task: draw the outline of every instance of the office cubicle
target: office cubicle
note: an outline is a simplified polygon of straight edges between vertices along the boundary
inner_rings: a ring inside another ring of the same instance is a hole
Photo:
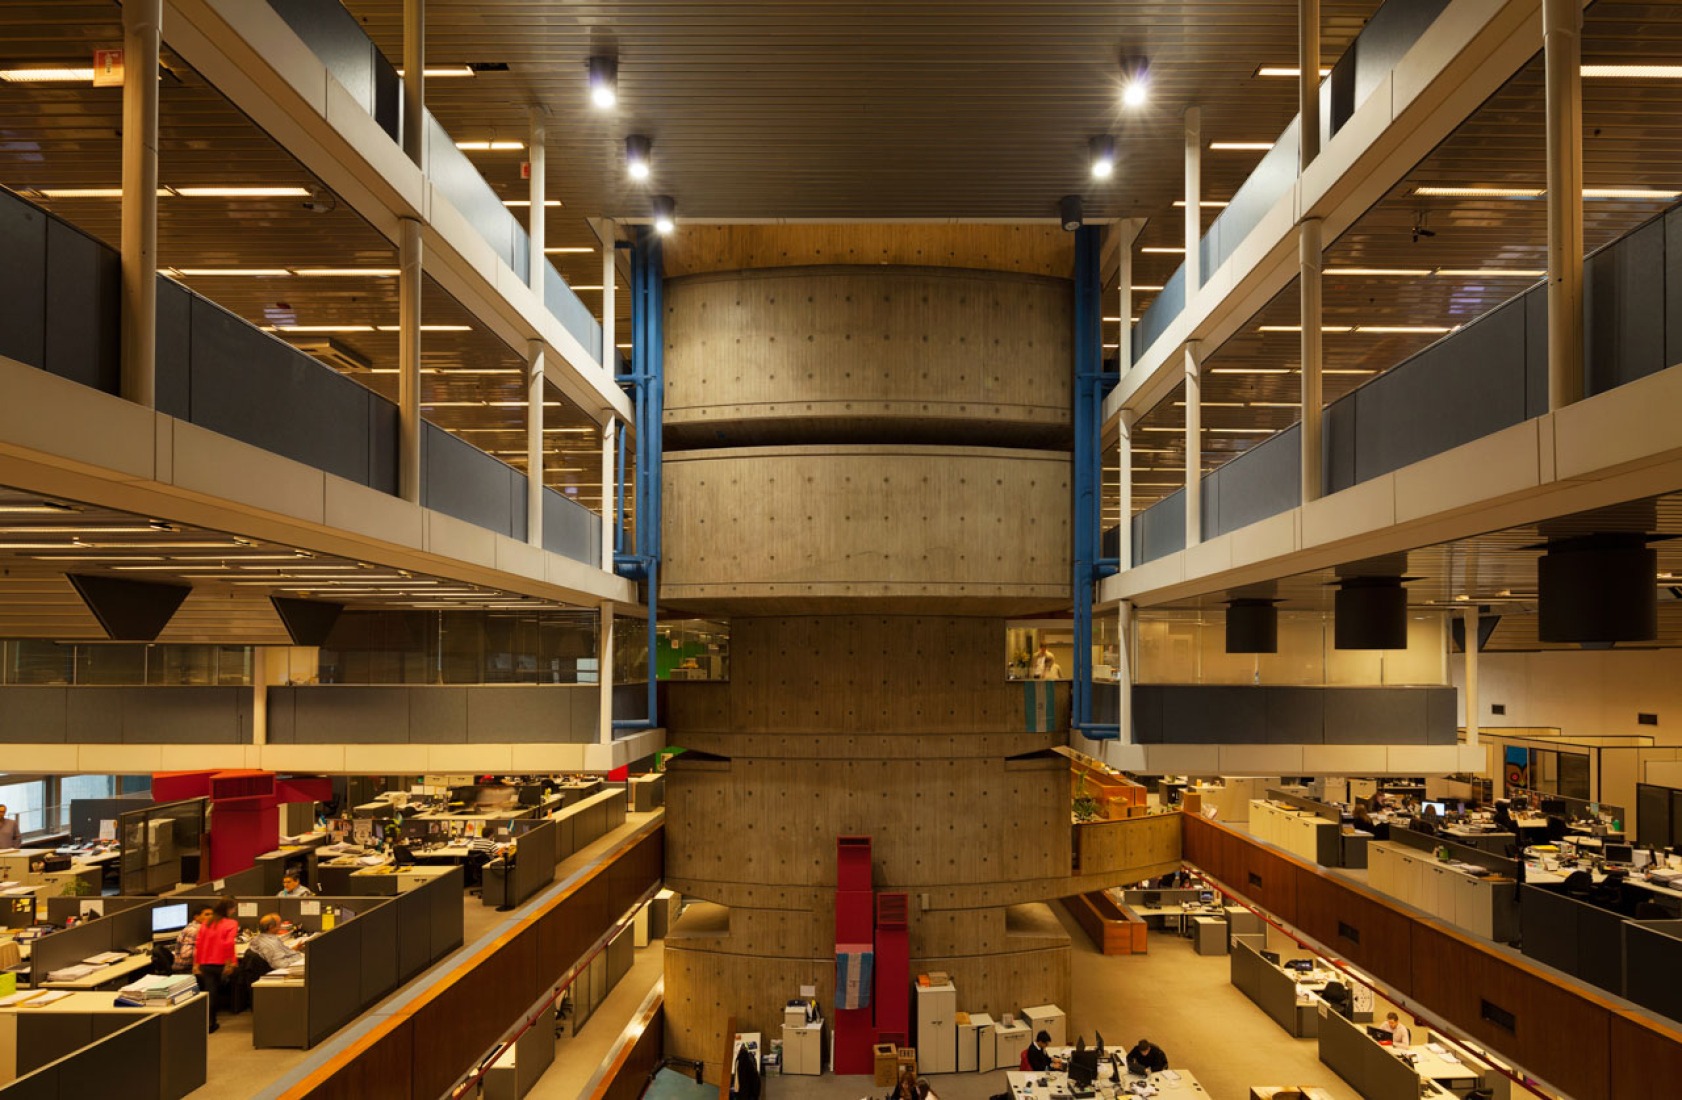
[[[1682,790],[1657,784],[1637,783],[1636,841],[1641,845],[1659,849],[1682,846]]]
[[[557,851],[560,830],[555,820],[518,820],[511,824],[517,847],[512,858],[504,856],[489,862],[484,869],[482,899],[484,904],[505,909],[512,908],[529,899],[554,880],[556,866],[560,857]]]
[[[152,944],[151,903],[119,910],[108,915],[37,939],[32,945],[30,963],[31,984],[38,987],[47,980],[47,973],[74,965],[92,956],[114,951],[129,953],[150,952]]]
[[[53,896],[46,899],[48,907],[47,919],[52,925],[64,926],[69,918],[85,918],[91,914],[96,919],[137,907],[149,907],[154,899],[145,897],[97,896]]]
[[[147,1014],[132,1021],[128,1025],[0,1087],[0,1098],[7,1100],[84,1100],[88,1097],[120,1094],[139,1100],[173,1100],[186,1093],[165,1093],[161,1084],[164,1062],[161,1017]]]
[[[106,1009],[98,1011],[33,1011],[25,1009],[5,1014],[14,1080],[0,1089],[4,1099],[82,1100],[91,1096],[157,1097],[161,1100],[178,1100],[205,1084],[207,1077],[207,997],[200,996],[172,1008],[148,1012]]]
[[[1526,956],[1673,1019],[1682,1021],[1682,987],[1675,979],[1682,970],[1682,920],[1638,920],[1566,895],[1557,887],[1525,886],[1521,889],[1522,949]]]
[[[1420,1100],[1422,1093],[1422,1079],[1416,1071],[1370,1037],[1365,1028],[1322,1006],[1319,1014],[1318,1043],[1320,1060],[1356,1089],[1365,1100]],[[1448,1095],[1439,1091],[1428,1095]]]
[[[153,801],[149,794],[133,794],[124,796],[72,799],[70,805],[70,832],[73,839],[90,841],[101,837],[102,822],[113,822],[113,831],[110,839],[116,839],[121,834],[115,833],[115,824],[123,813],[152,806]]]
[[[1260,953],[1267,939],[1263,933],[1233,936],[1230,955],[1230,979],[1233,985],[1246,995],[1284,1030],[1296,1037],[1314,1037],[1318,1032],[1318,1002],[1308,1006],[1299,1006],[1296,977],[1263,957]]]
[[[155,894],[175,887],[178,883],[197,881],[200,871],[201,844],[205,829],[208,799],[201,797],[148,806],[122,813],[118,819],[118,837],[121,843],[120,872],[121,894]]]

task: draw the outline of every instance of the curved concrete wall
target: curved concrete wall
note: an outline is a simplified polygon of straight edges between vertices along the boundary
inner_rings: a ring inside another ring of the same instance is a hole
[[[1071,461],[1068,453],[977,448],[835,445],[669,452],[665,464],[665,558],[661,566],[661,600],[697,601],[714,610],[744,610],[801,601],[803,610],[865,610],[868,601],[896,601],[901,610],[915,605],[1014,615],[1065,607],[1069,599]]]
[[[673,445],[770,442],[813,437],[819,423],[826,438],[888,438],[970,441],[979,436],[1046,445],[1063,442],[1071,425],[1072,293],[1070,281],[1020,273],[931,268],[834,266],[733,271],[669,280],[666,289],[665,425]]]

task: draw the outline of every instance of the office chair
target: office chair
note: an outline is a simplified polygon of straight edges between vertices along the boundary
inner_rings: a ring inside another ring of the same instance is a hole
[[[1563,882],[1562,889],[1567,896],[1584,900],[1588,899],[1594,888],[1593,878],[1589,871],[1578,870],[1570,873]]]
[[[1326,985],[1321,994],[1322,998],[1336,1011],[1347,1019],[1352,1019],[1352,1000],[1348,988],[1340,982],[1331,982]]]
[[[1569,830],[1566,821],[1561,816],[1551,814],[1546,817],[1546,834],[1549,840],[1557,843],[1568,835]]]
[[[1633,915],[1635,920],[1666,920],[1675,919],[1673,914],[1661,904],[1653,901],[1643,900],[1636,903]]]

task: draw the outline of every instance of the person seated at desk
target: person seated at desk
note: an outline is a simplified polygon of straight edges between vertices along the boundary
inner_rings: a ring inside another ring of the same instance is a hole
[[[1047,1049],[1051,1037],[1047,1031],[1041,1029],[1036,1035],[1033,1043],[1023,1053],[1023,1065],[1027,1071],[1037,1073],[1064,1069],[1063,1061],[1052,1056]]]
[[[18,819],[8,817],[8,807],[0,804],[0,850],[15,849],[21,848],[21,831]]]
[[[302,883],[300,876],[296,871],[287,871],[283,877],[283,889],[277,893],[277,897],[294,898],[308,898],[314,896],[312,891]]]
[[[1168,1068],[1168,1061],[1164,1052],[1146,1039],[1140,1039],[1133,1049],[1128,1052],[1126,1061],[1129,1072],[1140,1075],[1146,1075],[1163,1071]]]
[[[203,926],[208,923],[214,914],[211,906],[203,906],[195,913],[190,921],[178,934],[175,943],[171,968],[172,972],[178,974],[188,973],[192,971],[194,962],[196,941]]]
[[[1401,1023],[1398,1013],[1392,1011],[1387,1014],[1385,1023],[1382,1029],[1390,1033],[1390,1043],[1396,1047],[1411,1047],[1411,1032],[1407,1025]]]
[[[278,913],[269,913],[260,918],[258,935],[253,938],[247,946],[247,954],[256,954],[271,970],[282,969],[303,961],[304,955],[288,946],[279,934],[283,921]]]

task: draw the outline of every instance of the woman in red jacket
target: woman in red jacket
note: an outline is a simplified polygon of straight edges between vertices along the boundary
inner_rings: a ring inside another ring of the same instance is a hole
[[[199,932],[195,946],[193,972],[201,989],[209,995],[209,1031],[213,1033],[219,1028],[217,1013],[222,988],[234,973],[236,962],[235,946],[239,927],[235,918],[236,902],[231,898],[222,898],[214,905],[214,914]]]

